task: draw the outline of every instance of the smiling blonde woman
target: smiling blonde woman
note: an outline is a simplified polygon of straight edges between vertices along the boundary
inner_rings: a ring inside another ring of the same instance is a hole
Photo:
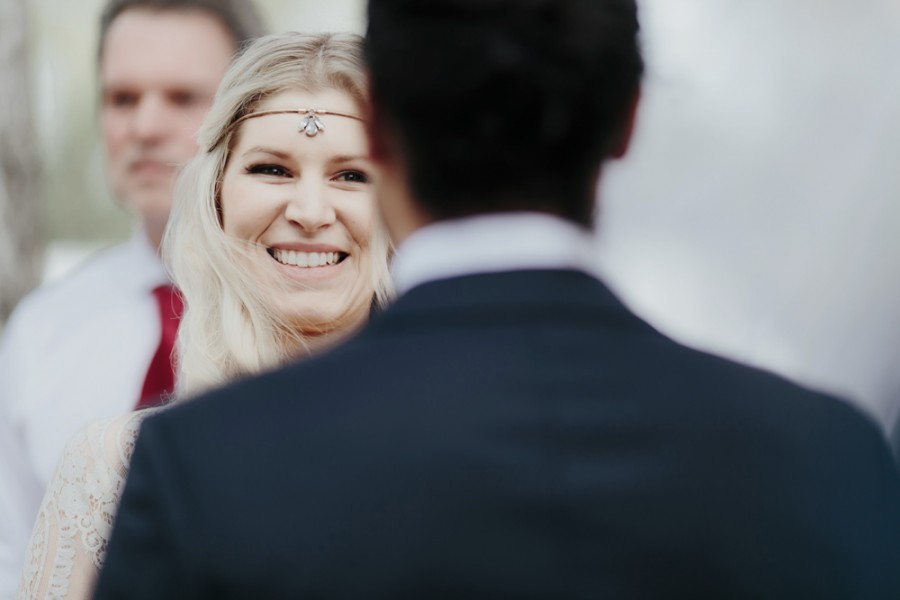
[[[163,248],[165,259],[187,302],[179,334],[180,392],[189,395],[231,379],[278,365],[286,359],[334,342],[364,321],[372,304],[383,304],[391,294],[387,258],[389,250],[387,236],[375,222],[373,176],[363,116],[367,97],[358,36],[344,34],[313,36],[282,34],[263,38],[238,59],[224,79],[213,106],[199,133],[200,145],[207,150],[184,170],[172,215],[176,225],[168,230]],[[294,249],[319,254],[338,253],[338,265],[285,268],[274,251]],[[315,135],[299,130],[308,110],[318,110],[325,129]]]
[[[348,34],[305,35],[292,33],[263,37],[247,49],[228,70],[198,136],[202,150],[182,171],[163,247],[164,258],[186,303],[178,335],[178,400],[330,347],[365,324],[372,309],[386,303],[392,294],[388,268],[389,241],[377,219],[374,203],[374,175],[363,118],[367,107],[360,37]],[[34,529],[19,589],[19,598],[89,598],[102,563],[137,432],[145,415],[160,408],[142,411],[89,425],[71,440],[43,501]]]

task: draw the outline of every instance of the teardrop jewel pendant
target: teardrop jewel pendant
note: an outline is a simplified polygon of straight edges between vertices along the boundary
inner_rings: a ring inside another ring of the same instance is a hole
[[[316,135],[321,131],[324,131],[325,127],[323,123],[314,110],[309,110],[306,115],[301,120],[299,127],[299,130],[305,132],[307,136],[312,137]]]

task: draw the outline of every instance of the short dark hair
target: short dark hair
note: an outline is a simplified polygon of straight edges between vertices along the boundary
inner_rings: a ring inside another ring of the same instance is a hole
[[[141,9],[157,11],[203,11],[220,20],[225,26],[232,38],[236,49],[240,49],[244,45],[265,33],[265,28],[260,14],[251,0],[109,0],[101,14],[98,50],[98,58],[102,59],[107,33],[113,21],[126,10]]]
[[[371,76],[376,153],[386,131],[408,168],[411,189],[419,206],[435,219],[509,210],[536,210],[558,214],[589,226],[593,211],[592,177],[627,124],[643,71],[635,0],[369,0],[365,54]]]

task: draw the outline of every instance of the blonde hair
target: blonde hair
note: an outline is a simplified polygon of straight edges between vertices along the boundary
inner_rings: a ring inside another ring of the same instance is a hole
[[[221,225],[220,190],[223,175],[238,129],[233,123],[256,108],[266,97],[288,90],[318,91],[332,89],[348,94],[363,108],[367,102],[366,86],[361,54],[361,37],[351,34],[316,34],[282,33],[261,37],[240,55],[224,77],[212,107],[198,133],[201,152],[185,166],[176,185],[173,207],[162,245],[163,258],[186,303],[177,338],[178,398],[190,396],[233,379],[274,367],[308,351],[311,337],[278,313],[265,292],[278,283],[265,279],[247,258],[247,244],[225,235]],[[390,243],[383,226],[375,225],[369,251],[373,304],[384,305],[393,293],[388,270]],[[337,333],[347,324],[340,319],[322,331]]]

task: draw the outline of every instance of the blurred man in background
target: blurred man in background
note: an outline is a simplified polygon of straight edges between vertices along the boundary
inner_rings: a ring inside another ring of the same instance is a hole
[[[174,387],[171,353],[177,324],[178,302],[157,253],[170,210],[175,173],[197,150],[195,135],[227,67],[244,42],[262,34],[262,21],[251,0],[111,0],[105,7],[100,23],[99,56],[100,117],[109,183],[116,198],[136,216],[140,226],[128,242],[104,251],[64,280],[35,292],[19,303],[0,339],[0,498],[0,597],[10,597],[15,589],[26,544],[44,489],[66,440],[85,422],[122,413],[132,407],[151,406]]]

